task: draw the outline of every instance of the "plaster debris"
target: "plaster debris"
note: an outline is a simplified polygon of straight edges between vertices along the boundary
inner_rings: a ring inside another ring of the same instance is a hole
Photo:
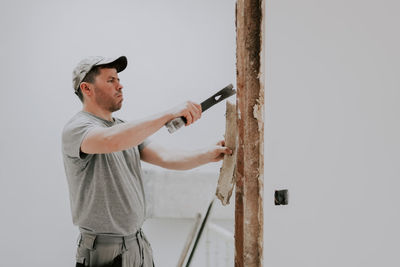
[[[233,151],[233,155],[225,155],[219,177],[217,188],[216,195],[221,201],[223,205],[228,205],[236,181],[235,176],[237,152],[237,146],[238,140],[236,116],[236,105],[231,103],[228,100],[226,103],[226,123],[225,142],[225,146],[229,147]]]
[[[264,120],[264,110],[263,106],[258,103],[259,104],[255,104],[253,108],[253,116],[256,120],[257,118],[258,126],[258,131],[261,132],[263,128]],[[258,99],[257,102],[259,102]]]

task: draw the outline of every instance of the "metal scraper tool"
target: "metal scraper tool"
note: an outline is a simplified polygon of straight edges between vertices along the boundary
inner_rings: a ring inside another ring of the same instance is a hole
[[[202,111],[203,112],[205,111],[216,104],[233,95],[236,94],[236,90],[234,89],[232,84],[229,84],[229,85],[222,89],[212,96],[201,103]],[[172,120],[166,123],[165,125],[170,133],[172,133],[176,131],[180,128],[185,125],[187,121],[185,117],[180,117]]]

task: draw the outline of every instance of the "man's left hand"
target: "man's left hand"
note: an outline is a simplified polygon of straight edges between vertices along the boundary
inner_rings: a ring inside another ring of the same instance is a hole
[[[207,152],[207,156],[209,160],[209,162],[216,162],[221,160],[224,158],[225,154],[230,155],[232,155],[233,151],[230,148],[226,147],[225,146],[225,142],[226,141],[222,140],[215,145],[210,148]]]

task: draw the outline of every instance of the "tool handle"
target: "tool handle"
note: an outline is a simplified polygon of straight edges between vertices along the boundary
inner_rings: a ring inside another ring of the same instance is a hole
[[[167,128],[169,133],[173,133],[185,125],[186,125],[186,121],[187,122],[185,117],[178,117],[166,123],[165,125]]]

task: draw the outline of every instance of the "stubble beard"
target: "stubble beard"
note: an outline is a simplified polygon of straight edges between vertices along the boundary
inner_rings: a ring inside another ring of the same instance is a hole
[[[96,98],[95,98],[98,105],[103,109],[108,111],[112,113],[113,112],[120,110],[122,106],[122,102],[106,94],[104,94],[102,90],[97,88],[95,88],[96,94]]]

